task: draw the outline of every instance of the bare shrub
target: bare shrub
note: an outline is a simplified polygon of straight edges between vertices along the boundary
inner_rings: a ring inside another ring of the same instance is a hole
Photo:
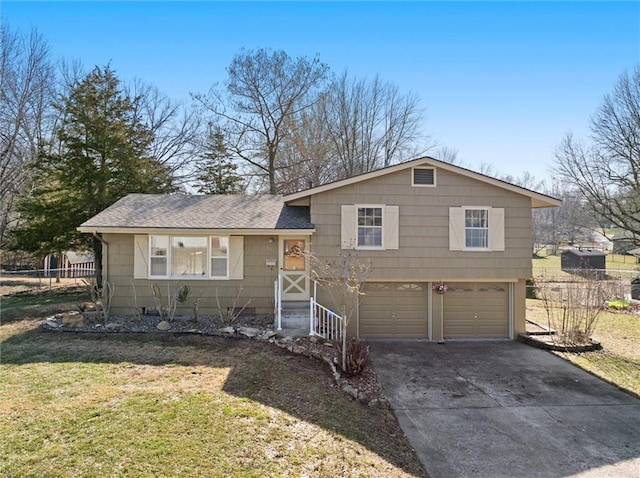
[[[355,337],[349,337],[342,341],[336,341],[335,346],[340,356],[345,358],[342,369],[344,373],[354,376],[358,375],[370,364],[371,358],[369,344]]]
[[[113,288],[109,282],[105,280],[101,281],[103,286],[99,287],[96,278],[83,278],[82,281],[90,295],[92,301],[95,305],[101,319],[105,322],[108,320],[111,303],[114,292]]]
[[[246,307],[250,304],[251,300],[250,298],[243,306],[239,307],[239,303],[243,288],[239,286],[232,300],[231,305],[225,308],[221,306],[217,287],[215,291],[216,302],[218,310],[218,314],[222,322],[229,325],[234,324]]]
[[[132,287],[132,292],[133,296],[129,300],[129,304],[133,312],[133,317],[136,319],[140,319],[143,314],[143,308],[139,306],[138,299],[137,290],[134,282],[132,281],[131,285]]]
[[[613,291],[609,282],[577,277],[568,282],[540,285],[542,281],[538,281],[538,292],[547,316],[548,327],[556,330],[556,343],[567,345],[581,345],[588,344],[595,328],[604,303]]]
[[[162,320],[166,319],[170,322],[174,320],[179,302],[181,305],[187,300],[191,292],[190,287],[184,284],[167,283],[167,288],[166,305],[159,285],[155,283],[152,286],[152,294],[158,311]]]
[[[360,258],[354,244],[351,244],[349,249],[341,249],[336,259],[329,261],[324,260],[309,251],[304,252],[310,258],[311,270],[311,276],[327,295],[337,311],[337,315],[342,318],[340,335],[342,339],[341,350],[341,366],[344,372],[347,373],[347,354],[348,350],[347,339],[347,329],[351,316],[356,308],[359,296],[364,295],[363,286],[372,270],[372,262],[368,259],[364,260]]]

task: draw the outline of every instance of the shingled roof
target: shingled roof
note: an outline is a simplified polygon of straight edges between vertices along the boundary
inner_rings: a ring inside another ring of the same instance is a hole
[[[213,195],[209,196],[191,195],[130,194],[82,224],[79,229],[84,232],[107,229],[139,229],[143,228],[174,229],[313,229],[308,207],[286,206],[282,197],[274,195]]]

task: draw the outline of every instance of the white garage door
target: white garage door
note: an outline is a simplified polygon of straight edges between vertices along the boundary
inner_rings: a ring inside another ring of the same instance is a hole
[[[508,283],[449,283],[447,291],[444,295],[444,338],[509,338],[509,314]]]
[[[427,338],[427,304],[426,283],[367,283],[363,289],[364,295],[360,297],[360,336],[374,338],[392,337],[401,338]]]

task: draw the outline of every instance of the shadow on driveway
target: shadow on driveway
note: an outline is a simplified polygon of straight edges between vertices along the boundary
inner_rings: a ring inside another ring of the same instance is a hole
[[[374,341],[372,345],[375,369],[400,424],[431,478],[468,476],[483,477],[640,476],[640,400],[547,352],[516,342],[449,342],[445,344],[411,341]]]

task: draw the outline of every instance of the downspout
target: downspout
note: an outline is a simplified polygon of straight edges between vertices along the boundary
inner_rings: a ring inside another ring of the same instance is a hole
[[[104,238],[95,231],[92,233],[94,237],[102,243],[102,268],[101,272],[102,276],[102,279],[108,281],[108,249],[109,243],[103,239]],[[96,258],[94,258],[94,275],[95,273],[95,264]]]

